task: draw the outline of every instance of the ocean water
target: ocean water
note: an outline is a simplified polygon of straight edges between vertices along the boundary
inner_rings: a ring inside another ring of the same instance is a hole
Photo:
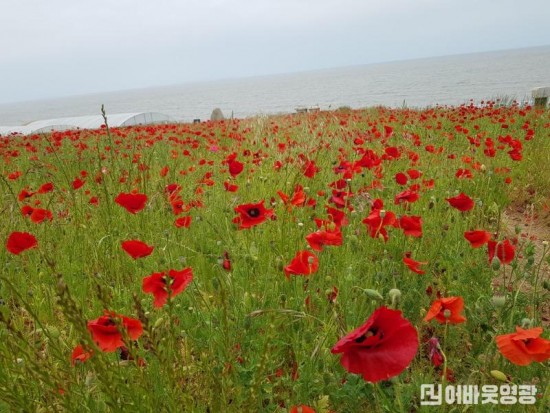
[[[36,120],[72,116],[100,114],[100,106],[104,104],[108,114],[149,111],[165,113],[180,121],[191,121],[196,118],[208,120],[213,109],[219,106],[226,117],[233,116],[240,118],[261,114],[293,113],[298,107],[318,107],[322,109],[335,109],[341,106],[357,108],[379,105],[394,107],[422,107],[440,105],[459,105],[472,99],[476,102],[500,97],[513,98],[521,102],[530,100],[532,87],[550,86],[550,46],[410,60],[277,75],[186,84],[149,88],[0,105],[0,125],[22,125]]]

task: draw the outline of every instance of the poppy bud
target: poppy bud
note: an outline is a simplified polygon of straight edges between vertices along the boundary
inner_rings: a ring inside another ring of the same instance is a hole
[[[401,295],[402,295],[400,290],[394,288],[389,291],[389,296],[391,300],[392,306],[392,307],[396,309],[399,305],[401,299]]]
[[[383,297],[377,290],[369,289],[364,289],[363,292],[370,298],[383,301],[384,298]]]
[[[501,264],[500,266],[500,261],[498,259],[494,258],[491,264],[492,269],[495,271],[499,271]]]
[[[49,334],[52,338],[59,338],[60,336],[60,332],[58,328],[53,326],[49,326],[47,329],[47,330]]]
[[[490,373],[492,377],[500,381],[504,382],[508,382],[508,378],[507,378],[506,374],[498,370],[491,370]]]
[[[528,318],[523,318],[521,321],[521,328],[526,329],[530,329],[532,326],[533,320],[532,320]]]
[[[501,308],[505,305],[506,301],[506,297],[504,296],[500,296],[496,295],[492,297],[492,303],[495,308]]]
[[[162,324],[164,320],[163,319],[161,316],[159,319],[158,318],[154,324],[153,328],[155,329],[159,328]]]

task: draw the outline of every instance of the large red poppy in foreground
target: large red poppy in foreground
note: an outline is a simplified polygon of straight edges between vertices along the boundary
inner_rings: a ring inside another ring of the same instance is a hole
[[[515,333],[497,336],[496,339],[497,346],[502,355],[514,364],[522,366],[528,365],[532,362],[543,362],[550,359],[550,340],[545,339],[540,337],[543,331],[542,327],[538,327],[529,329],[523,329],[517,325]]]
[[[366,381],[375,382],[386,380],[399,374],[406,369],[416,354],[418,347],[418,335],[416,330],[407,319],[403,318],[400,311],[388,309],[387,307],[379,307],[364,324],[338,341],[331,351],[333,354],[342,353],[341,364],[349,373],[361,374]]]

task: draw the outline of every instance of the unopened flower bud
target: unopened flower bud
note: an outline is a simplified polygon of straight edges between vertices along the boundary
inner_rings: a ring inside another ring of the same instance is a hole
[[[395,289],[391,289],[388,294],[391,300],[391,303],[393,308],[397,308],[399,305],[401,297],[401,291],[399,289],[393,288]]]
[[[498,370],[491,370],[490,373],[492,377],[500,381],[504,382],[508,382],[508,378],[507,378],[506,374]]]
[[[532,327],[532,322],[534,321],[528,318],[523,318],[521,321],[521,328],[526,329],[528,329]]]
[[[506,301],[506,297],[504,296],[500,296],[496,295],[492,297],[492,303],[495,308],[501,308],[505,305]]]
[[[500,261],[496,258],[495,258],[492,260],[491,267],[494,271],[499,271],[501,266]]]
[[[164,321],[162,317],[161,317],[157,319],[154,324],[153,328],[157,329],[158,328],[162,325],[163,321]]]
[[[370,298],[383,301],[382,300],[384,299],[382,295],[376,290],[370,289],[364,289],[363,292]]]

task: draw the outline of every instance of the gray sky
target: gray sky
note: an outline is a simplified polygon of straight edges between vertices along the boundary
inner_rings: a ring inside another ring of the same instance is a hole
[[[290,72],[434,56],[545,45],[550,44],[550,0],[180,0],[47,0],[1,0],[0,29],[0,103],[208,80]]]

